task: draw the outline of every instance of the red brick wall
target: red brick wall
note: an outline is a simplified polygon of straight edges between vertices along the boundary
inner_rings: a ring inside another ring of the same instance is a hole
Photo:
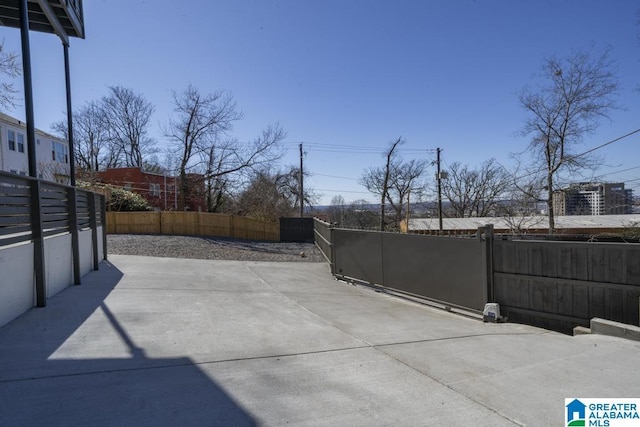
[[[154,209],[161,210],[176,210],[176,195],[175,188],[176,180],[172,177],[166,177],[162,175],[144,172],[139,168],[131,167],[133,168],[116,168],[96,173],[97,182],[99,182],[129,189],[145,198]],[[152,184],[156,185],[156,192],[152,195]]]

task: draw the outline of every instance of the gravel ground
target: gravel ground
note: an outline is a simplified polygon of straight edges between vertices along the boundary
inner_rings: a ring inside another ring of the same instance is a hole
[[[108,254],[184,258],[252,261],[287,262],[325,262],[324,257],[313,243],[289,243],[239,240],[235,239],[187,236],[109,234],[107,238],[107,248]]]

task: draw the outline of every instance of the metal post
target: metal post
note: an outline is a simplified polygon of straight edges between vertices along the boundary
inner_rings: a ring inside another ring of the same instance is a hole
[[[66,96],[67,112],[68,137],[69,153],[69,164],[70,182],[71,186],[76,186],[75,167],[75,154],[73,132],[73,122],[71,90],[68,44],[64,43],[63,44],[65,71]]]
[[[495,299],[493,275],[493,256],[494,234],[494,228],[493,224],[487,224],[484,228],[484,241],[485,263],[487,294],[486,296],[487,302],[496,302]]]
[[[299,144],[300,156],[300,169],[299,173],[300,195],[300,212],[299,216],[302,218],[304,215],[304,197],[303,174],[303,144],[301,143]]]
[[[89,200],[90,225],[92,236],[92,243],[93,265],[93,270],[98,270],[99,268],[98,245],[97,220],[96,197],[96,193],[92,192],[88,192]]]
[[[107,234],[106,211],[106,195],[99,195],[101,215],[102,237],[103,238],[102,242],[103,248],[103,260],[107,260],[108,253],[107,252]]]
[[[77,214],[77,200],[75,169],[75,154],[73,132],[73,121],[71,96],[70,69],[69,61],[68,44],[63,42],[63,47],[65,71],[66,98],[67,108],[67,131],[69,155],[69,166],[70,182],[71,188],[68,192],[69,204],[69,214],[70,228],[72,243],[73,271],[74,273],[74,285],[81,285],[79,237]]]
[[[20,0],[19,4],[23,67],[24,95],[26,121],[29,175],[34,178],[31,182],[31,229],[34,248],[34,263],[36,298],[36,307],[42,307],[46,306],[47,297],[46,292],[45,262],[44,255],[44,239],[42,229],[42,213],[40,197],[40,183],[38,179],[36,150],[32,82],[32,74],[30,56],[29,23],[27,0]]]
[[[410,195],[411,189],[409,189],[407,193],[407,203],[406,222],[406,228],[405,233],[409,233],[409,229],[410,211]]]
[[[442,199],[441,176],[441,161],[440,154],[442,150],[439,148],[436,149],[437,155],[437,187],[438,207],[439,229],[439,234],[443,234],[443,225],[442,204]]]

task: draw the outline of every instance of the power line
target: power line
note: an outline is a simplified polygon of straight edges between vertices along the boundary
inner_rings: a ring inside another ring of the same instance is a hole
[[[564,160],[573,160],[577,158],[593,152],[607,146],[640,132],[640,128],[635,130],[614,139],[604,143],[598,146],[594,147],[579,154],[566,156]],[[546,171],[546,168],[541,168],[539,169],[519,177],[514,177],[514,180],[518,180],[530,177]]]
[[[322,191],[336,193],[348,193],[363,194],[367,194],[371,195],[373,193],[362,191],[357,191],[341,190],[321,189],[314,189],[317,191]]]
[[[322,174],[318,173],[311,173],[312,176],[317,176],[328,177],[332,178],[349,180],[358,181],[358,178],[354,178],[339,176]]]
[[[609,172],[598,175],[594,177],[598,179],[605,176],[612,175],[629,171],[631,170],[640,169],[640,166],[634,166],[636,167],[632,167],[625,169],[621,169],[623,170]]]
[[[586,151],[580,154],[573,156],[569,156],[571,160],[572,159],[583,156],[597,150],[614,143],[618,141],[628,137],[636,133],[640,132],[640,129],[637,129],[633,131],[600,145]]]
[[[327,152],[350,153],[361,154],[365,153],[378,154],[383,154],[387,152],[388,148],[386,147],[345,144],[324,143],[304,142],[305,147],[308,151],[319,152]],[[403,149],[399,148],[398,151],[408,155],[428,154],[432,154],[437,151],[434,149],[408,148]],[[284,142],[285,145],[289,145],[288,150],[294,149],[294,143],[297,147],[298,142]]]

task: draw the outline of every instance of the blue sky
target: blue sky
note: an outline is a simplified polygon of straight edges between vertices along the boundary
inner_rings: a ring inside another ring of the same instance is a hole
[[[375,200],[357,181],[367,167],[383,164],[381,152],[390,141],[402,135],[407,141],[403,148],[403,157],[434,160],[433,148],[442,147],[443,167],[455,161],[475,166],[492,157],[511,169],[510,153],[524,150],[529,140],[518,135],[526,115],[518,103],[517,91],[532,81],[544,58],[551,55],[564,56],[576,50],[612,48],[612,57],[617,61],[621,87],[619,102],[627,109],[614,112],[582,146],[585,150],[640,128],[640,44],[639,3],[634,0],[484,0],[400,1],[354,0],[189,0],[90,0],[84,1],[86,40],[72,39],[70,51],[74,107],[104,96],[108,86],[121,85],[141,94],[156,106],[151,133],[163,147],[161,124],[167,121],[171,112],[171,93],[192,84],[205,93],[223,89],[232,93],[245,118],[234,127],[233,135],[243,142],[251,139],[270,123],[279,122],[287,132],[285,165],[299,162],[298,143],[305,143],[305,167],[312,176],[304,182],[314,188],[324,204],[340,193],[347,202],[357,199]],[[49,131],[51,123],[65,117],[63,49],[56,36],[31,32],[36,127]],[[606,166],[596,173],[606,180],[625,180],[640,193],[640,135],[635,135],[598,151],[606,157]],[[19,30],[0,27],[7,49],[19,51]],[[24,119],[23,107],[8,113]]]

